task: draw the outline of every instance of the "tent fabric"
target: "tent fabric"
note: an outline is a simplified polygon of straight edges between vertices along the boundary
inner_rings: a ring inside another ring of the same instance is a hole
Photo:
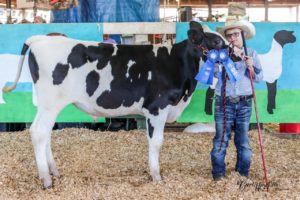
[[[52,18],[51,22],[54,23],[91,22],[154,22],[159,21],[159,11],[160,1],[158,0],[101,0],[79,0],[79,6],[75,7],[65,10],[52,10]]]

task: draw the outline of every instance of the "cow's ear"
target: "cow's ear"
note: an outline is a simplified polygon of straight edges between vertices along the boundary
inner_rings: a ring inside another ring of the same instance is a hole
[[[188,29],[187,35],[188,33],[188,38],[193,42],[198,38],[197,33],[199,32],[195,31],[197,30],[191,29],[189,31]]]
[[[203,32],[203,29],[201,24],[195,21],[190,21],[189,25],[191,30],[192,29],[199,30],[197,31]]]

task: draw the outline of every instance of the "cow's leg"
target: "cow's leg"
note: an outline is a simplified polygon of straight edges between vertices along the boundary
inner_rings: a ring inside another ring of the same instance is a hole
[[[46,154],[48,166],[49,166],[50,174],[57,177],[59,176],[59,173],[57,169],[56,163],[53,156],[51,148],[51,135],[50,138],[48,141],[46,148]],[[53,129],[53,126],[52,127]]]
[[[36,91],[35,87],[32,87],[32,102],[34,106],[37,106],[37,100]]]
[[[51,143],[51,135],[52,129],[54,125],[56,117],[58,112],[54,112],[48,109],[39,108],[37,114],[33,123],[30,128],[32,143],[33,143],[36,160],[39,176],[39,177],[42,182],[44,187],[47,188],[52,185],[52,180],[48,170],[54,175],[58,175],[58,171],[57,171],[55,162],[53,158],[50,145]]]
[[[159,161],[159,157],[160,149],[163,143],[163,139],[164,127],[166,122],[167,114],[165,113],[160,113],[159,115],[154,117],[155,116],[146,117],[146,122],[147,130],[148,134],[147,135],[149,146],[149,160],[150,174],[154,182],[155,181],[160,181],[161,179]]]

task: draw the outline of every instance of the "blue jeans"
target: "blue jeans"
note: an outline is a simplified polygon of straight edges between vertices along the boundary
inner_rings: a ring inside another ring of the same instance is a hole
[[[248,133],[250,120],[252,109],[252,99],[242,99],[236,103],[230,102],[228,98],[226,98],[226,131],[224,135],[223,143],[222,143],[224,115],[224,110],[223,101],[220,96],[216,96],[215,107],[215,112],[216,132],[215,136],[213,140],[213,148],[211,152],[212,172],[213,177],[216,178],[221,176],[225,176],[226,168],[224,160],[225,158],[229,140],[231,139],[232,128],[234,128],[235,135],[234,136],[234,143],[236,147],[237,151],[237,159],[236,163],[235,170],[244,176],[248,176],[250,166],[251,162],[252,151],[250,146],[249,141]]]

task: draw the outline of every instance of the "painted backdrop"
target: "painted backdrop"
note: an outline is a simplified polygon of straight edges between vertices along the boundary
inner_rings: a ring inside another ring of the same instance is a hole
[[[20,24],[12,25],[8,24],[0,25],[0,106],[0,122],[31,122],[34,118],[36,111],[36,103],[34,91],[32,93],[32,80],[30,74],[27,59],[24,63],[19,83],[14,91],[6,94],[1,93],[4,85],[9,84],[14,81],[16,75],[20,54],[23,44],[27,38],[33,35],[43,35],[54,32],[63,33],[69,37],[76,39],[97,41],[102,42],[103,36],[102,25],[95,23],[67,23],[65,24]],[[61,112],[57,119],[57,122],[91,122],[93,121],[92,117],[76,109],[73,105],[69,105]],[[104,122],[104,118],[100,118],[96,121]],[[77,88],[71,88],[75,90]]]
[[[247,47],[255,49],[259,56],[262,65],[264,76],[264,80],[260,83],[255,85],[255,89],[257,97],[259,116],[261,122],[300,122],[300,106],[298,105],[300,98],[300,81],[299,77],[300,73],[300,61],[299,57],[300,47],[300,23],[254,23],[256,30],[256,36],[247,41]],[[211,88],[199,83],[197,89],[190,104],[178,121],[183,122],[208,122],[213,121],[213,97]],[[176,29],[176,42],[181,41],[187,37],[186,32],[188,29],[188,23],[178,23]],[[215,31],[217,26],[223,26],[225,23],[204,23],[209,27],[211,31]],[[255,121],[255,114],[253,109],[251,121]],[[207,99],[212,99],[210,104]]]
[[[300,99],[300,72],[299,68],[300,64],[299,56],[300,48],[299,42],[300,34],[300,24],[296,23],[254,23],[257,33],[255,38],[247,41],[248,47],[253,48],[258,52],[261,60],[264,72],[264,81],[255,85],[257,97],[259,114],[261,122],[300,122],[300,106],[297,104]],[[25,40],[32,35],[41,34],[46,34],[52,32],[59,32],[76,39],[102,41],[103,36],[101,24],[93,23],[76,23],[74,24],[29,24],[7,25],[0,25],[0,88],[14,80],[16,73],[20,51]],[[34,90],[32,94],[32,83],[27,64],[29,63],[25,62],[21,78],[16,90],[7,94],[0,93],[0,122],[28,122],[32,121],[36,111],[35,105]],[[181,122],[209,122],[213,121],[213,87],[199,84],[190,105],[186,109],[178,121]],[[59,122],[84,122],[93,121],[89,115],[83,113],[70,105],[60,114],[57,120]],[[186,38],[186,32],[188,28],[188,23],[177,23],[176,40],[178,42]],[[224,23],[206,23],[213,32],[217,26],[222,26]],[[256,120],[253,112],[252,121]]]

